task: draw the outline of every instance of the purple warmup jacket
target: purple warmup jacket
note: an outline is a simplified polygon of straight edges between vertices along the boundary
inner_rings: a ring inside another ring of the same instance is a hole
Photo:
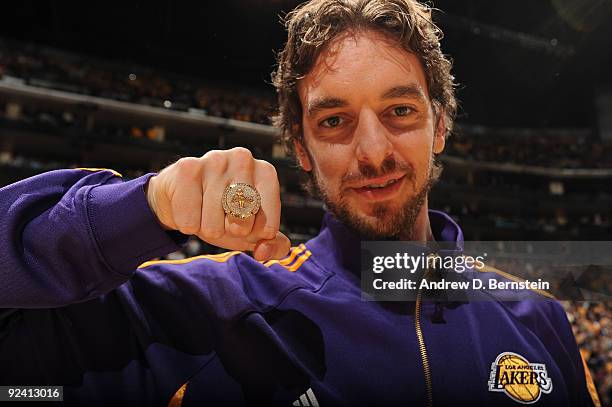
[[[145,262],[177,250],[186,237],[162,230],[147,204],[143,188],[150,175],[127,182],[110,170],[58,170],[33,177],[0,189],[0,385],[64,385],[64,403],[94,405],[283,405],[287,406],[484,405],[516,405],[520,403],[554,406],[580,406],[598,403],[563,309],[555,301],[472,301],[442,305],[424,301],[418,310],[414,302],[394,303],[363,301],[360,286],[359,237],[328,213],[318,236],[292,250],[284,260],[263,263],[237,251],[176,261]],[[439,211],[428,212],[435,240],[462,242],[462,232],[452,219]]]

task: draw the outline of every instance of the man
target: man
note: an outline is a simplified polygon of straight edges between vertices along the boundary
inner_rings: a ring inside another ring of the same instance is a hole
[[[65,400],[72,403],[190,405],[395,405],[502,404],[590,405],[591,401],[581,359],[564,312],[555,302],[529,301],[511,303],[473,301],[446,307],[426,301],[387,303],[362,300],[356,255],[361,239],[381,239],[462,242],[462,231],[445,213],[428,211],[427,193],[439,174],[434,157],[442,152],[455,110],[450,64],[444,57],[426,7],[410,0],[315,0],[287,15],[289,37],[274,77],[281,103],[277,123],[315,190],[329,209],[319,236],[293,249],[280,231],[280,192],[274,166],[253,158],[246,148],[210,152],[200,158],[184,158],[157,174],[126,182],[112,171],[70,170],[50,172],[1,189],[1,270],[0,306],[4,307],[0,328],[1,384],[65,385]],[[172,252],[189,233],[233,252],[184,260],[141,262]]]

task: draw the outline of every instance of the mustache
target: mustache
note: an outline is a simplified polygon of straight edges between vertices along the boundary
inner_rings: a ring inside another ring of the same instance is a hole
[[[360,182],[379,177],[392,173],[397,172],[405,173],[407,178],[414,181],[415,175],[414,167],[409,163],[402,161],[398,161],[393,157],[387,157],[378,168],[365,163],[360,163],[358,166],[358,172],[350,172],[344,175],[341,180],[342,185],[349,183]]]

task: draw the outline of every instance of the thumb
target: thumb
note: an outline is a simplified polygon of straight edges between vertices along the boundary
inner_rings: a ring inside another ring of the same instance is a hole
[[[253,254],[256,260],[260,261],[264,261],[286,257],[291,247],[291,243],[288,237],[281,232],[277,232],[275,238],[267,240],[262,240],[258,241],[254,249]]]

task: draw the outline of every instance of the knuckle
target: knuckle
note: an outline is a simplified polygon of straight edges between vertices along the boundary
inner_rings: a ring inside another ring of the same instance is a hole
[[[177,169],[179,173],[187,175],[193,174],[197,171],[198,163],[198,159],[193,157],[185,157],[178,160],[175,164]]]
[[[253,156],[250,150],[244,147],[235,147],[230,150],[234,158],[240,161],[248,161],[253,159]]]
[[[212,150],[208,150],[202,157],[203,158],[209,158],[209,157],[221,154],[223,154],[223,150],[213,149]]]
[[[274,165],[264,160],[257,160],[258,169],[262,174],[264,177],[269,178],[273,178],[277,180],[278,178],[277,171]]]
[[[221,172],[225,171],[227,160],[226,156],[225,156],[224,152],[217,150],[213,150],[206,153],[203,158],[205,163],[206,168],[209,170]]]

